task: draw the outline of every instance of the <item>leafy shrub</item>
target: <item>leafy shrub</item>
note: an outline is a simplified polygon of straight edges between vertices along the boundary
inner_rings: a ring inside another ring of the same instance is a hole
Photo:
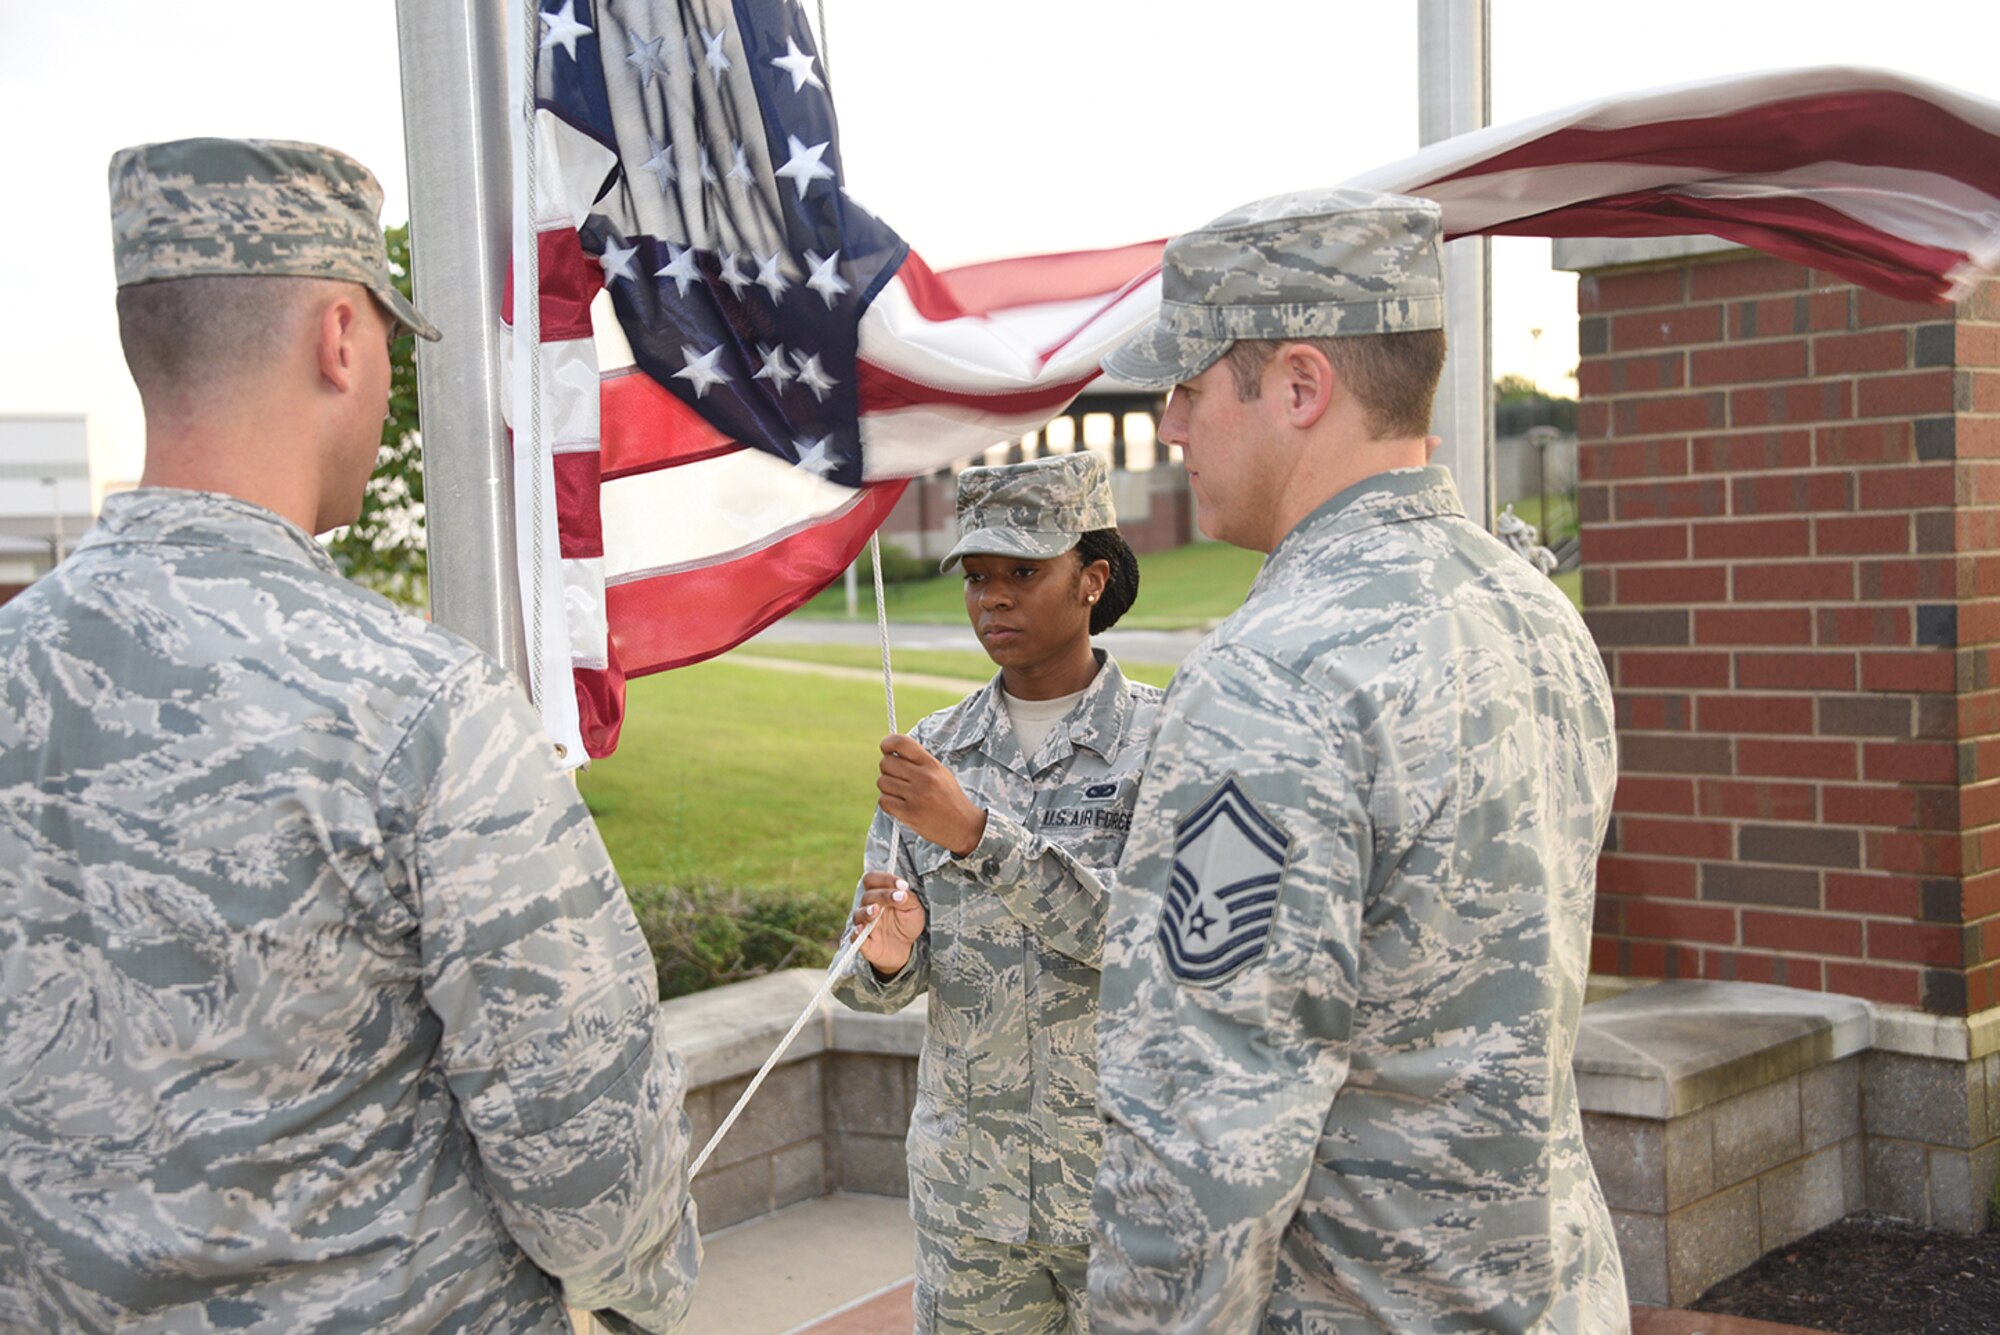
[[[817,893],[767,890],[752,892],[715,886],[685,887],[650,885],[628,888],[629,897],[653,955],[662,998],[686,995],[792,967],[826,967],[848,916],[846,903]]]

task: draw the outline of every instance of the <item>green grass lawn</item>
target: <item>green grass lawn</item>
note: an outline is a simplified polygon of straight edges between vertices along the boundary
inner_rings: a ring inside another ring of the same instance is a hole
[[[632,681],[620,750],[579,777],[579,784],[652,944],[664,995],[678,995],[782,967],[823,964],[844,915],[874,805],[877,744],[887,727],[879,681],[763,669],[728,658]],[[903,728],[954,702],[993,672],[983,653],[911,650],[895,656],[898,673],[957,679],[964,689],[898,684],[898,717]],[[764,644],[744,654],[824,663],[873,671],[880,659],[874,647]],[[1133,679],[1166,686],[1174,669],[1163,664],[1123,663]]]
[[[1578,523],[1573,499],[1565,493],[1552,493],[1544,497],[1526,496],[1511,502],[1516,516],[1541,531],[1544,542],[1552,545],[1576,534]],[[1549,528],[1543,529],[1543,518],[1545,511],[1549,521]]]
[[[887,728],[880,687],[876,682],[763,670],[727,659],[632,681],[621,749],[582,776],[581,786],[627,885],[720,886],[726,889],[849,892],[873,805],[876,744]],[[1120,625],[1202,625],[1235,609],[1261,562],[1261,555],[1219,544],[1206,543],[1142,558],[1141,602]],[[948,577],[891,589],[892,616],[956,623],[964,617],[960,580]],[[981,653],[911,650],[893,655],[897,672],[963,679],[966,691],[990,677],[994,667]],[[762,644],[746,654],[876,670],[880,655],[872,646]],[[905,728],[963,693],[904,685],[898,687],[899,720]],[[1174,672],[1168,664],[1122,663],[1131,678],[1164,687]],[[1556,579],[1573,600],[1580,595],[1580,571]]]
[[[782,658],[877,671],[881,657],[874,646],[764,643],[717,661],[632,681],[620,750],[580,776],[579,784],[655,950],[664,995],[676,995],[793,964],[823,964],[858,875],[866,830],[874,811],[877,744],[887,727],[879,681],[760,669],[740,657]],[[1203,627],[1235,611],[1261,564],[1263,556],[1214,542],[1143,556],[1140,601],[1119,625],[1143,628]],[[898,718],[905,730],[992,676],[992,662],[976,651],[910,650],[893,654],[896,672],[962,681],[949,690],[898,683]],[[962,581],[945,576],[889,588],[889,612],[897,620],[963,625]],[[1121,663],[1132,679],[1165,687],[1175,670],[1169,664]],[[836,586],[799,614],[843,616],[843,595]],[[1580,570],[1556,579],[1574,601],[1580,596]],[[862,615],[873,620],[872,590],[864,587]],[[1516,512],[1535,523],[1541,510],[1530,503]]]
[[[1210,541],[1139,557],[1141,574],[1140,593],[1134,608],[1119,621],[1122,628],[1171,629],[1206,626],[1236,609],[1263,561],[1262,554]],[[955,575],[891,585],[884,596],[891,619],[923,623],[961,623],[965,617],[962,580]],[[845,618],[845,595],[837,583],[793,615]],[[867,620],[875,615],[871,581],[862,580],[857,616]],[[885,571],[893,568],[885,558]]]
[[[618,753],[594,763],[579,784],[626,886],[719,884],[727,889],[819,891],[844,902],[852,890],[874,804],[877,743],[887,730],[880,684],[736,666],[723,660],[631,681],[626,719]],[[959,699],[959,693],[906,687],[897,690],[903,725]]]
[[[578,782],[627,887],[716,885],[726,889],[824,892],[845,902],[858,871],[865,831],[874,809],[877,744],[888,728],[880,683],[756,668],[726,659],[632,681],[620,749],[582,774]],[[964,678],[967,692],[989,677],[993,667],[982,653],[913,652],[896,656],[896,671]],[[755,655],[875,669],[880,657],[865,646],[761,645]],[[898,721],[906,730],[926,714],[954,703],[965,693],[898,684]],[[1161,664],[1120,664],[1134,679],[1165,686],[1174,669]]]

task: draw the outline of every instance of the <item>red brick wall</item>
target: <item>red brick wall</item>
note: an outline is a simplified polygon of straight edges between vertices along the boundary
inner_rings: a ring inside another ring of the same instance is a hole
[[[1584,276],[1581,285],[1580,505],[1586,607],[1617,691],[1623,773],[1601,873],[1593,968],[1627,976],[1732,978],[1835,991],[1957,1015],[2000,1005],[2000,284],[1955,308],[1895,302],[1769,257],[1732,257]]]

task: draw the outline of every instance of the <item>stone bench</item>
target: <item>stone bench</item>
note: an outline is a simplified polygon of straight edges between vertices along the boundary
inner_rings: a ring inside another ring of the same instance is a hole
[[[1633,1302],[1677,1307],[1776,1248],[1864,1207],[1959,1232],[1983,1229],[2000,1153],[2000,1011],[1972,1022],[1875,1007],[1857,999],[1756,984],[1671,981],[1619,993],[1586,1005],[1574,1065],[1588,1146],[1614,1217]],[[903,1149],[926,1018],[921,1002],[892,1017],[859,1014],[831,1001],[812,1019],[694,1185],[705,1231],[714,1231],[832,1191],[906,1195]],[[795,970],[664,1003],[667,1033],[689,1066],[695,1145],[702,1146],[819,984],[817,971]]]
[[[1758,984],[1687,981],[1656,984],[1588,1005],[1573,1063],[1590,1154],[1613,1213],[1633,1302],[1679,1307],[1760,1257],[1857,1210],[1870,1209],[1953,1231],[1983,1230],[2000,1147],[2000,1057],[1993,1053],[1996,1026],[1877,1008],[1855,998]]]
[[[925,1032],[926,1008],[922,1000],[893,1016],[862,1015],[830,999],[808,1023],[693,1185],[705,1233],[835,1191],[907,1195],[903,1144],[915,1093],[916,1064]],[[824,979],[817,970],[790,970],[663,1003],[666,1033],[689,1067],[689,1111],[696,1150],[700,1149]]]

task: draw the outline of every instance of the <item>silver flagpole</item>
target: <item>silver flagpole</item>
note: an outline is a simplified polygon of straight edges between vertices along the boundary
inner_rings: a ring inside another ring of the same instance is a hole
[[[1482,237],[1453,241],[1445,247],[1448,357],[1433,414],[1432,432],[1444,438],[1435,461],[1450,468],[1468,513],[1484,528],[1493,523],[1491,403],[1489,239]],[[1420,0],[1418,34],[1420,54],[1420,142],[1424,146],[1489,124],[1489,0]]]
[[[397,0],[398,33],[411,215],[411,242],[415,303],[444,333],[437,345],[419,343],[417,373],[423,435],[430,604],[433,620],[478,644],[525,684],[528,676],[517,567],[511,460],[502,410],[500,303],[510,262],[511,152],[508,132],[506,27],[514,8],[484,0]]]

